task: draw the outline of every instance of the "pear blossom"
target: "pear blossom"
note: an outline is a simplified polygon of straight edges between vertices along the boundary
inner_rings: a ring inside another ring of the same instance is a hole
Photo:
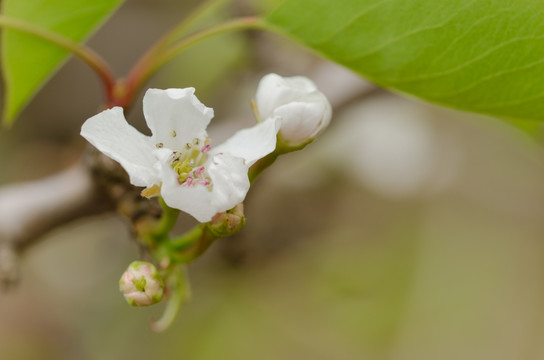
[[[296,147],[307,144],[315,139],[329,124],[332,116],[332,109],[330,103],[311,80],[303,76],[285,77],[272,73],[263,77],[259,83],[256,95],[256,103],[261,119],[278,118],[281,122],[281,128],[279,132],[279,136],[283,143],[289,146]]]
[[[81,135],[99,150],[120,164],[126,170],[133,185],[146,187],[141,194],[148,197],[160,195],[168,206],[188,213],[201,222],[209,222],[216,213],[228,210],[243,201],[249,189],[248,168],[259,159],[274,151],[279,124],[278,119],[270,118],[250,128],[240,130],[222,144],[212,148],[206,129],[214,114],[212,109],[202,104],[194,94],[195,88],[183,89],[149,89],[144,96],[143,105],[144,116],[152,135],[146,136],[127,123],[124,117],[122,108],[116,107],[104,111],[88,119],[82,126]]]
[[[120,289],[128,303],[132,306],[148,306],[160,302],[162,298],[164,285],[162,280],[155,266],[150,263],[142,261],[134,261],[129,266],[122,276],[119,282]]]

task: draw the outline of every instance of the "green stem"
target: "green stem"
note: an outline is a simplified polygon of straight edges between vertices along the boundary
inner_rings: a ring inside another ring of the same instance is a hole
[[[231,20],[214,26],[196,33],[187,37],[173,45],[170,49],[159,56],[150,70],[150,74],[154,73],[159,68],[183,51],[201,41],[219,34],[226,33],[234,31],[252,29],[262,29],[268,26],[259,17],[253,16],[249,16]]]
[[[256,178],[267,168],[272,165],[281,154],[280,152],[275,151],[257,161],[255,164],[253,164],[249,170],[248,175],[251,184]]]
[[[20,20],[0,15],[0,27],[16,30],[32,35],[49,42],[72,53],[79,58],[95,71],[101,80],[106,91],[106,96],[109,103],[114,95],[114,90],[116,83],[115,78],[109,66],[99,55],[89,48],[72,40],[69,38],[43,27],[39,26]]]
[[[195,227],[184,234],[178,237],[171,239],[168,243],[170,249],[176,252],[187,249],[190,246],[194,244],[199,240],[202,235],[203,229],[205,226],[202,224],[195,226]]]
[[[180,210],[171,208],[167,205],[161,197],[159,197],[159,202],[163,210],[163,213],[160,221],[156,229],[152,232],[151,236],[156,240],[161,241],[165,239],[175,225],[177,221]]]
[[[186,251],[181,253],[182,257],[186,258],[186,262],[190,262],[201,256],[211,245],[214,241],[218,239],[208,228],[205,224],[202,228],[202,233],[200,237],[198,242],[192,247]]]
[[[178,240],[177,247],[172,249],[172,259],[176,262],[186,264],[191,262],[203,254],[218,237],[213,234],[209,229],[207,224],[199,224],[187,233],[187,236],[182,240],[188,240],[185,242]]]
[[[166,63],[183,51],[201,41],[219,34],[248,29],[261,29],[268,28],[268,25],[258,17],[252,16],[239,18],[202,30],[183,39],[173,45],[168,49],[164,51],[158,51],[162,49],[155,49],[141,61],[136,64],[130,72],[126,79],[127,92],[125,104],[129,104],[132,100],[136,93],[151,76]]]
[[[213,10],[231,0],[211,0],[205,2],[185,18],[176,26],[161,38],[150,48],[146,52],[133,67],[129,73],[125,85],[127,93],[122,105],[126,106],[130,104],[135,94],[151,74],[144,79],[139,80],[137,79],[151,67],[152,67],[156,57],[179,38],[186,33],[200,20]]]
[[[148,51],[155,54],[157,49],[161,49],[174,42],[187,33],[193,26],[210,13],[225,5],[232,0],[210,0],[204,2],[185,18],[169,32],[158,41],[156,45]]]
[[[188,301],[191,295],[189,283],[185,268],[181,266],[175,266],[172,270],[168,277],[168,288],[170,289],[171,293],[164,312],[160,319],[155,321],[152,321],[150,325],[151,329],[156,332],[162,332],[169,328],[177,316],[183,302]]]
[[[266,169],[274,163],[279,156],[289,153],[301,150],[314,141],[314,138],[308,141],[299,145],[293,146],[287,144],[283,142],[281,137],[278,133],[276,144],[276,147],[274,151],[263,158],[262,158],[252,165],[248,172],[248,176],[251,183]]]

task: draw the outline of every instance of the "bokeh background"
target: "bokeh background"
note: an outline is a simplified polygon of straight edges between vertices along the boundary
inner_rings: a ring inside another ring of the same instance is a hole
[[[459,360],[543,359],[544,355],[544,155],[538,142],[506,123],[495,119],[449,110],[390,93],[325,60],[285,38],[260,32],[247,32],[209,40],[188,51],[164,68],[148,85],[161,88],[194,86],[201,101],[216,110],[210,133],[216,143],[253,121],[249,104],[261,76],[269,72],[312,77],[335,105],[332,126],[304,151],[283,157],[254,184],[246,203],[247,227],[234,237],[222,239],[189,268],[194,296],[169,331],[155,335],[147,326],[150,319],[159,317],[163,308],[136,309],[128,307],[118,290],[118,279],[128,264],[139,255],[126,221],[113,213],[82,219],[47,234],[22,256],[22,281],[18,287],[0,295],[0,359],[100,359],[212,359]],[[102,102],[99,83],[82,63],[72,58],[41,91],[11,130],[0,128],[0,184],[25,181],[52,174],[77,161],[87,145],[78,134],[83,121],[97,112]],[[198,2],[129,0],[88,43],[110,62],[118,75],[122,75],[155,40]],[[240,1],[213,20],[264,11],[276,1]],[[139,100],[128,115],[131,123],[146,132]],[[185,216],[180,221],[180,230],[193,222]]]

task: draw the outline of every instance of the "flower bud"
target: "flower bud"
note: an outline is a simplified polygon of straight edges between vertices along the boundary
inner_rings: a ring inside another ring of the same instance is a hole
[[[256,102],[261,118],[277,117],[281,119],[281,127],[279,133],[279,138],[286,146],[295,147],[304,145],[314,140],[329,124],[332,114],[331,106],[326,97],[320,92],[312,81],[305,77],[300,76],[292,77],[282,77],[276,74],[268,74],[262,78],[257,89]]]
[[[148,306],[159,302],[162,298],[164,285],[162,280],[155,266],[151,263],[140,261],[134,261],[129,266],[122,276],[119,282],[120,289],[128,303],[132,306]]]
[[[218,238],[232,235],[240,230],[245,224],[245,218],[244,214],[243,203],[238,203],[233,209],[223,212],[216,214],[208,224],[208,229]]]

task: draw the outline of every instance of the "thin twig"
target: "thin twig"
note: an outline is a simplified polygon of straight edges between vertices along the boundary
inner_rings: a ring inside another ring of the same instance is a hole
[[[110,67],[101,56],[89,48],[63,35],[40,26],[26,22],[22,20],[0,15],[0,27],[18,31],[35,36],[72,53],[79,58],[91,68],[100,78],[106,91],[106,96],[109,101],[113,94],[115,88],[116,80]]]

